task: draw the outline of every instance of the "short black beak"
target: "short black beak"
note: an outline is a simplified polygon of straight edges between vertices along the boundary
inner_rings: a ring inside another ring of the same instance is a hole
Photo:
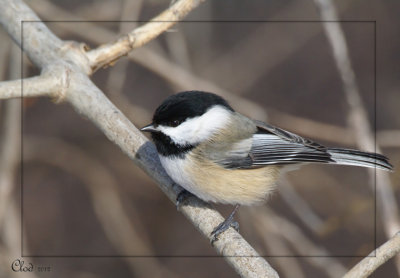
[[[147,125],[141,128],[140,130],[146,132],[158,132],[158,130],[152,125],[154,124],[150,124],[148,125]]]

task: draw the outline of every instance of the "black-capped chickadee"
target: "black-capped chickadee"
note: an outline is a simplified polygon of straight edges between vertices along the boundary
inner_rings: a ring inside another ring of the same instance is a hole
[[[342,148],[329,148],[292,133],[256,120],[252,120],[237,112],[222,98],[214,94],[198,91],[187,91],[170,96],[158,107],[154,114],[152,123],[140,130],[150,132],[157,149],[161,163],[171,178],[185,189],[204,201],[235,205],[235,209],[227,219],[215,228],[212,234],[214,242],[218,235],[234,224],[233,216],[240,205],[251,205],[263,202],[274,189],[280,172],[289,166],[294,164],[315,162],[320,163],[358,166],[367,167],[374,167],[385,170],[393,170],[387,158],[383,155]]]

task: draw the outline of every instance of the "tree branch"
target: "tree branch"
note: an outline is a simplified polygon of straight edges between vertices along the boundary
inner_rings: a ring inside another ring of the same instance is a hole
[[[106,44],[88,52],[89,63],[92,70],[94,72],[100,68],[108,65],[114,62],[121,57],[127,55],[132,50],[142,46],[168,29],[186,16],[189,12],[205,0],[179,0],[163,12],[144,25],[135,29],[126,35],[111,43]]]
[[[51,32],[44,23],[40,22],[40,20],[37,16],[26,4],[21,1],[13,1],[1,0],[0,19],[1,23],[6,30],[17,44],[25,51],[34,64],[41,68],[45,65],[50,63],[59,58],[58,51],[56,51],[62,47],[62,41]],[[46,41],[45,45],[40,42]],[[35,22],[27,22],[29,21],[37,21]]]
[[[32,77],[30,78],[7,81],[0,82],[0,99],[4,99],[26,97],[49,96],[55,97],[61,95],[63,95],[62,90],[65,86],[66,81],[61,78],[51,75],[42,75],[40,76]]]
[[[369,254],[368,256],[361,261],[348,272],[343,278],[360,278],[367,277],[375,271],[379,267],[390,259],[396,255],[400,253],[400,232],[397,232],[394,236],[377,249]]]

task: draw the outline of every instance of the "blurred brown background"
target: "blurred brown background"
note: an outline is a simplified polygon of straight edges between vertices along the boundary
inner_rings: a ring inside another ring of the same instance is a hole
[[[23,100],[23,163],[19,173],[22,179],[23,256],[44,256],[24,259],[38,266],[51,266],[51,273],[33,273],[38,277],[230,277],[236,275],[223,259],[217,257],[212,247],[176,209],[155,184],[92,124],[78,115],[69,104],[56,104],[47,98]],[[354,135],[348,128],[348,106],[330,46],[319,22],[320,18],[313,1],[207,1],[195,10],[181,23],[110,68],[98,70],[92,79],[138,128],[150,122],[152,113],[166,96],[184,90],[212,90],[216,93],[235,95],[252,102],[257,108],[230,97],[232,105],[239,111],[330,146],[355,147]],[[241,208],[238,217],[242,234],[262,256],[272,256],[267,259],[282,277],[338,277],[387,239],[383,231],[382,217],[378,210],[375,224],[375,196],[366,170],[354,167],[310,165],[288,174],[267,205],[253,208]],[[388,156],[396,170],[400,164],[399,136],[400,118],[397,114],[400,103],[399,91],[400,4],[393,1],[335,1],[341,20],[360,21],[342,23],[357,81],[368,116],[384,154]],[[35,1],[27,2],[43,20],[76,21],[72,22],[48,22],[48,27],[62,39],[84,42],[93,47],[110,41],[141,23],[117,21],[124,20],[148,20],[168,7],[170,1]],[[11,51],[13,43],[1,29],[1,64],[4,69],[3,80],[9,79],[12,63],[20,63],[19,51]],[[393,259],[371,277],[398,277]],[[394,196],[399,201],[400,173],[396,171],[390,174]],[[16,178],[12,198],[20,208],[20,179]],[[24,77],[36,75],[38,71],[24,59]],[[216,206],[225,216],[233,209],[228,206]],[[3,101],[0,112],[2,119],[5,111]],[[9,278],[8,269],[0,273]],[[376,29],[376,66],[375,61],[375,25]],[[16,229],[15,236],[19,240],[20,234]]]

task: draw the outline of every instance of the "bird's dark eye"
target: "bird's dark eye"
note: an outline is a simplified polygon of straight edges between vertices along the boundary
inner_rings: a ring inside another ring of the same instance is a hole
[[[173,120],[168,124],[172,127],[176,127],[181,124],[181,121],[177,119]]]

